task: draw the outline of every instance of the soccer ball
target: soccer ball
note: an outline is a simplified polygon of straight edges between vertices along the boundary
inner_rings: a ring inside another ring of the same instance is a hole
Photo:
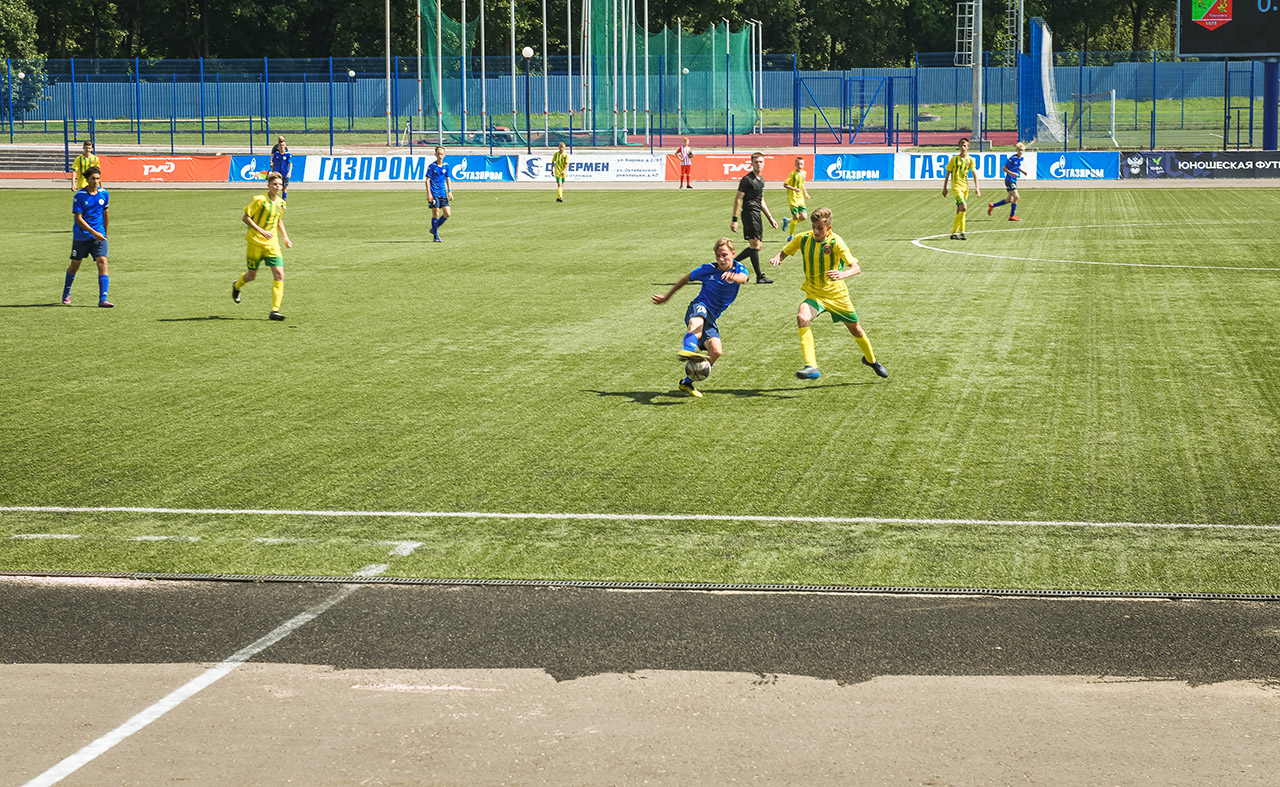
[[[696,381],[700,381],[704,380],[709,376],[711,368],[709,361],[702,359],[691,359],[685,363],[686,372],[690,379]]]
[[[690,73],[688,68],[686,67],[682,69],[682,73],[683,75],[687,75]]]

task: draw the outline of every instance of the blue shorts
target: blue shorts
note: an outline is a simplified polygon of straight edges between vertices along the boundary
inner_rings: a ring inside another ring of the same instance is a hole
[[[700,345],[701,347],[708,339],[721,337],[715,320],[706,305],[695,300],[689,304],[685,316],[685,325],[694,317],[701,317],[704,321],[704,325]]]
[[[1007,191],[1012,191],[1017,190],[1018,186],[1017,180],[1010,178],[1006,177],[1004,183],[1005,187]]]
[[[442,209],[449,206],[449,201],[446,195],[433,195],[435,194],[429,196],[429,207],[436,209]]]
[[[98,258],[105,258],[108,254],[108,242],[105,240],[99,240],[95,238],[91,238],[87,240],[73,240],[73,244],[70,259],[78,261],[87,257]]]

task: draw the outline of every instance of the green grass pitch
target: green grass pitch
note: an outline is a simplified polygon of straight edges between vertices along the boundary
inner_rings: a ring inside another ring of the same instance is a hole
[[[563,206],[547,191],[459,191],[443,244],[431,244],[422,191],[311,192],[301,183],[291,190],[283,324],[266,321],[271,287],[262,277],[233,305],[227,288],[243,267],[242,209],[252,192],[113,190],[111,214],[111,294],[117,309],[95,309],[96,277],[84,266],[68,309],[57,305],[70,244],[69,193],[1,190],[3,268],[0,289],[0,506],[612,514],[615,519],[0,512],[0,569],[346,575],[380,561],[396,576],[1043,588],[1195,592],[1280,592],[1280,529],[1131,527],[1125,524],[1280,525],[1280,322],[1279,189],[1024,189],[1021,225],[975,210],[966,244],[947,240],[953,204],[938,191],[813,190],[812,206],[828,206],[865,272],[848,281],[860,316],[891,378],[876,378],[843,327],[814,323],[822,379],[802,382],[794,314],[801,297],[796,261],[784,262],[772,286],[747,285],[721,322],[727,352],[695,401],[676,390],[681,319],[694,287],[657,307],[648,298],[709,257],[712,240],[728,231],[729,191],[568,191]],[[421,542],[411,555],[387,558],[388,540]],[[708,519],[699,516],[811,517],[808,521]],[[766,256],[781,248],[777,231],[768,233]],[[79,535],[77,539],[13,538],[35,534]]]

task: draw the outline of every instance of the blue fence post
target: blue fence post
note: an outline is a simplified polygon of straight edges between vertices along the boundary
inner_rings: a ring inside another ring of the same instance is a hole
[[[658,136],[658,146],[662,147],[663,126],[665,122],[665,115],[663,101],[663,89],[665,81],[664,62],[664,55],[658,55],[658,60],[659,64],[658,69],[658,97],[659,113]],[[570,98],[572,104],[572,85],[570,85]]]
[[[571,155],[574,149],[573,126],[573,114],[571,110],[568,116],[569,146],[569,151]],[[569,97],[572,101],[572,96]]]
[[[11,144],[14,140],[14,127],[13,104],[12,98],[13,90],[12,86],[13,76],[11,58],[6,58],[6,92],[8,108],[9,133]]]
[[[204,86],[205,82],[203,57],[199,58],[200,83],[199,90],[200,112],[201,134],[201,144],[203,147],[206,143],[205,108]]]
[[[66,118],[64,115],[63,124],[64,146],[64,163],[63,172],[71,172],[70,141]]]
[[[137,144],[141,145],[142,137],[142,119],[140,81],[140,62],[138,58],[135,58],[134,80],[135,98],[134,102],[136,119]]]
[[[1152,49],[1152,102],[1151,117],[1150,140],[1150,150],[1154,151],[1156,148],[1156,110],[1157,88],[1157,50]]]
[[[175,143],[174,139],[176,131],[176,115],[171,115],[170,131],[171,155],[175,155]],[[176,73],[173,79],[176,87]]]
[[[178,99],[177,80],[177,73],[173,71],[172,76],[171,118],[171,125],[170,129],[171,135],[171,155],[173,151],[173,134],[175,129],[176,121]]]
[[[334,142],[334,106],[335,100],[334,91],[333,68],[333,58],[329,56],[329,144],[330,154],[332,157]]]
[[[1280,124],[1277,123],[1280,112],[1280,61],[1274,58],[1263,61],[1263,83],[1262,87],[1263,101],[1263,133],[1262,150],[1276,151],[1280,141]]]
[[[308,89],[307,74],[303,70],[302,77],[302,101],[304,133],[308,132]]]
[[[251,114],[248,119],[248,128],[249,150],[249,154],[253,155],[254,150],[253,145],[254,136],[253,127],[253,117]]]
[[[71,88],[71,103],[72,125],[72,137],[76,136],[78,132],[76,100],[75,60],[73,56],[70,60]]]
[[[393,97],[394,127],[397,131],[396,138],[396,143],[399,147],[399,138],[398,134],[399,124],[399,56],[395,56],[394,61],[394,78],[391,86],[388,88],[392,90]],[[465,145],[465,135],[462,140]]]
[[[269,62],[267,57],[264,57],[263,82],[263,125],[265,144],[270,144],[270,110],[269,87]]]

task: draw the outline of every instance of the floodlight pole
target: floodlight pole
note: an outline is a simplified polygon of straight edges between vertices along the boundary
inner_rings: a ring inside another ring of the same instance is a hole
[[[386,55],[385,69],[386,79],[386,108],[387,140],[388,148],[394,144],[393,134],[392,107],[391,66],[391,17],[390,0],[385,1],[385,25]]]
[[[983,151],[982,124],[982,88],[983,80],[982,45],[983,30],[982,25],[982,0],[974,0],[974,15],[971,62],[973,71],[972,78],[972,121],[973,125],[972,138],[977,151]]]

